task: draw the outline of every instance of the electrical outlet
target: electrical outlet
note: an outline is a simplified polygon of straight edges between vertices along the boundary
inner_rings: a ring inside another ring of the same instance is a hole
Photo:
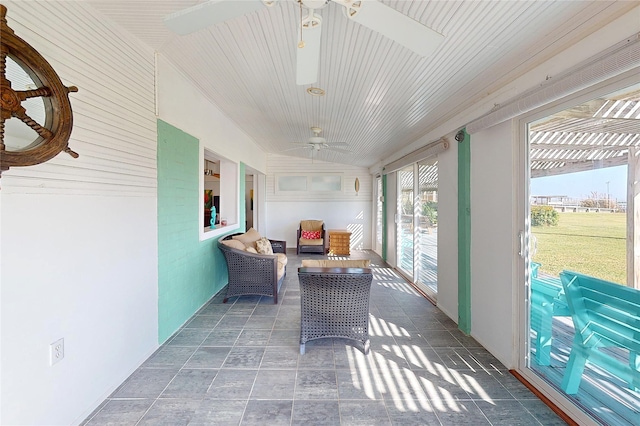
[[[52,366],[60,361],[64,358],[64,339],[62,338],[55,342],[50,345],[50,365]]]

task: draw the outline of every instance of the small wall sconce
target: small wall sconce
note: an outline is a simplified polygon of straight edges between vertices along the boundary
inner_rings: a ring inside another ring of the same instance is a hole
[[[356,195],[357,196],[359,191],[360,185],[359,180],[356,176],[354,187],[355,185],[355,189]]]

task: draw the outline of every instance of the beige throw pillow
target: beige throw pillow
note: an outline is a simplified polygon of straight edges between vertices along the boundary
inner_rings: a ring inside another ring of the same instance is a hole
[[[225,240],[221,241],[222,243],[223,244],[234,249],[245,250],[245,245],[240,241],[233,239],[228,239],[230,240]]]
[[[232,238],[241,242],[247,247],[255,247],[255,242],[261,238],[260,234],[253,228],[251,228],[243,234],[233,236]]]
[[[272,247],[270,241],[266,238],[264,237],[256,241],[256,248],[259,254],[273,255],[273,252]]]

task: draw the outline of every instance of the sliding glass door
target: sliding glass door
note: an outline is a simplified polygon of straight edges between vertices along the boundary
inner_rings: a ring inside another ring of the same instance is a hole
[[[414,166],[411,165],[397,172],[398,176],[398,192],[396,221],[397,229],[397,252],[398,267],[408,278],[413,279],[414,275],[413,267],[414,263],[414,218],[415,214],[414,197]]]
[[[433,157],[417,164],[419,179],[419,191],[418,210],[415,217],[418,232],[416,236],[418,242],[416,246],[417,256],[415,281],[418,286],[429,295],[434,297],[437,293],[437,261],[438,187],[438,178],[437,159]]]
[[[640,391],[630,383],[640,370],[640,359],[633,350],[640,347],[639,321],[640,289],[638,266],[638,225],[634,222],[640,215],[640,84],[594,97],[537,119],[527,125],[528,180],[526,194],[529,249],[529,291],[525,293],[528,303],[528,344],[525,355],[525,369],[601,424],[640,424]],[[568,284],[571,272],[582,274],[587,280],[598,279],[595,290],[575,295]],[[609,301],[601,306],[598,301],[602,296]],[[590,361],[584,363],[585,354]]]
[[[437,292],[437,225],[438,181],[437,158],[435,156],[406,167],[397,172],[398,190],[396,223],[397,227],[397,249],[398,269],[421,290],[429,296],[435,299]]]

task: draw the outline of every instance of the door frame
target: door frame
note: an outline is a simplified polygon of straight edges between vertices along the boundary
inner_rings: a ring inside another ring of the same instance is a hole
[[[383,256],[383,251],[385,228],[385,216],[384,212],[385,206],[383,182],[383,175],[374,175],[373,182],[373,214],[372,216],[373,220],[372,233],[373,237],[372,246],[374,252],[382,258]],[[381,241],[378,241],[378,223],[380,223],[381,231]],[[380,203],[382,209],[377,209]]]

